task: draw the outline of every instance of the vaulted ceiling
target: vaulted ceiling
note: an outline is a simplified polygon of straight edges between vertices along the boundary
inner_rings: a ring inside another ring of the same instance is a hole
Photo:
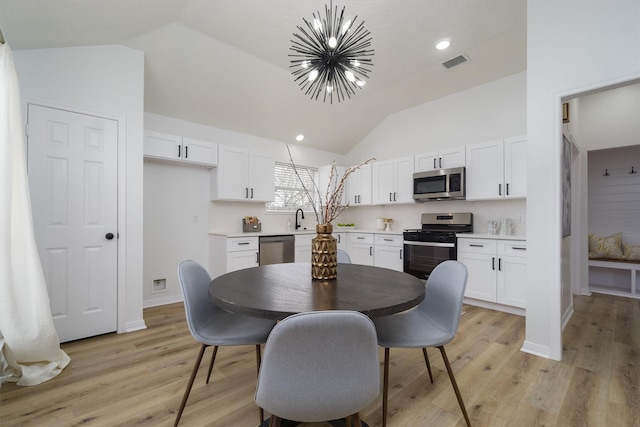
[[[331,104],[311,99],[300,90],[291,73],[289,51],[292,35],[315,12],[324,16],[325,0],[0,0],[0,29],[13,50],[111,44],[120,44],[145,52],[145,111],[221,128],[291,143],[298,133],[307,136],[301,144],[338,153],[346,153],[390,114],[521,71],[526,70],[526,0],[337,0],[332,4],[351,18],[356,17],[371,33],[374,53],[372,71],[366,86],[349,99]],[[441,63],[464,53],[470,61],[448,70]],[[434,48],[435,41],[450,38],[452,46],[440,52]]]

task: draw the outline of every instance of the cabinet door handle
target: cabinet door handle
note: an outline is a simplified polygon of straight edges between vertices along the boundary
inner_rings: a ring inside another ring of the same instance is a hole
[[[433,169],[436,169],[437,168],[436,163],[436,159],[434,156],[433,163]]]
[[[238,245],[248,245],[251,243],[249,242],[239,242]]]
[[[499,184],[499,194],[501,197],[502,193],[502,184]]]
[[[484,245],[480,244],[469,244],[470,247],[484,247]]]
[[[400,256],[401,261],[403,258],[403,249],[401,249],[399,250]]]
[[[498,270],[501,271],[501,258],[498,258]]]
[[[389,238],[384,238],[383,240],[388,242],[392,242],[394,240]]]
[[[492,257],[492,270],[495,270],[495,257]]]
[[[397,197],[396,199],[397,194],[395,191],[393,194],[393,201],[397,201]]]
[[[373,248],[374,247],[370,246],[370,256],[373,256],[373,251],[372,253]]]
[[[439,161],[439,168],[442,168],[442,159],[440,156]]]
[[[181,156],[181,145],[178,145],[178,158],[182,157]]]
[[[248,188],[245,188],[245,198],[248,198]]]
[[[254,190],[255,189],[251,188],[251,197],[249,198],[253,199],[254,197]]]
[[[392,194],[390,191],[389,196],[389,201],[392,201]]]
[[[259,264],[260,260],[259,256],[259,252],[256,252],[256,257],[257,255],[256,262],[257,263]]]
[[[339,233],[337,236],[337,243],[340,243],[341,241],[341,236]]]
[[[511,248],[514,250],[525,250],[526,252],[526,247],[515,247],[515,246]]]
[[[357,235],[356,239],[362,240],[366,239],[364,237],[358,236]]]
[[[358,203],[361,203],[361,195],[358,195]]]
[[[509,184],[507,183],[505,184],[506,188],[506,194],[508,197],[509,193]]]
[[[188,146],[185,146],[185,159],[188,158]]]

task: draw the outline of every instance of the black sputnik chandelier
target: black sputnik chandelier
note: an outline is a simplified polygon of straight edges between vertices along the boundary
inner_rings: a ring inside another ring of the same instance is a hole
[[[300,34],[294,33],[290,50],[295,53],[290,54],[292,73],[302,90],[313,99],[319,100],[321,94],[324,103],[328,100],[332,103],[334,95],[339,102],[349,98],[365,85],[371,71],[373,52],[370,32],[364,28],[364,21],[355,27],[357,16],[352,20],[347,20],[344,15],[345,7],[338,15],[338,6],[334,10],[332,0],[329,6],[325,5],[325,18],[320,18],[320,12],[314,13],[312,22],[303,19],[305,26],[296,26]]]

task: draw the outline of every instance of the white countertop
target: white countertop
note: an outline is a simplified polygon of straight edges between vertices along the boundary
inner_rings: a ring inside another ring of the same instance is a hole
[[[249,232],[235,232],[213,231],[209,232],[209,235],[227,237],[253,237],[268,236],[291,235],[303,235],[316,234],[315,230],[300,230],[298,231],[286,230],[280,231],[271,231]],[[389,231],[389,232],[381,230],[366,229],[350,228],[345,228],[333,227],[333,233],[371,233],[376,234],[399,235],[403,234],[403,230],[395,231]]]
[[[519,240],[526,241],[526,235],[502,235],[498,234],[494,235],[487,234],[471,233],[458,233],[455,235],[459,238],[466,238],[483,239],[506,240]]]

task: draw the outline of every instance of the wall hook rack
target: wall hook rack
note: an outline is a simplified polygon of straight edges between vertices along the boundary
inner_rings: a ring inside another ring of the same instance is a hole
[[[634,168],[633,166],[632,166],[630,171],[629,174],[636,174],[637,172]]]
[[[604,172],[603,176],[610,176],[610,172],[609,174],[608,169],[605,169],[605,174]]]

